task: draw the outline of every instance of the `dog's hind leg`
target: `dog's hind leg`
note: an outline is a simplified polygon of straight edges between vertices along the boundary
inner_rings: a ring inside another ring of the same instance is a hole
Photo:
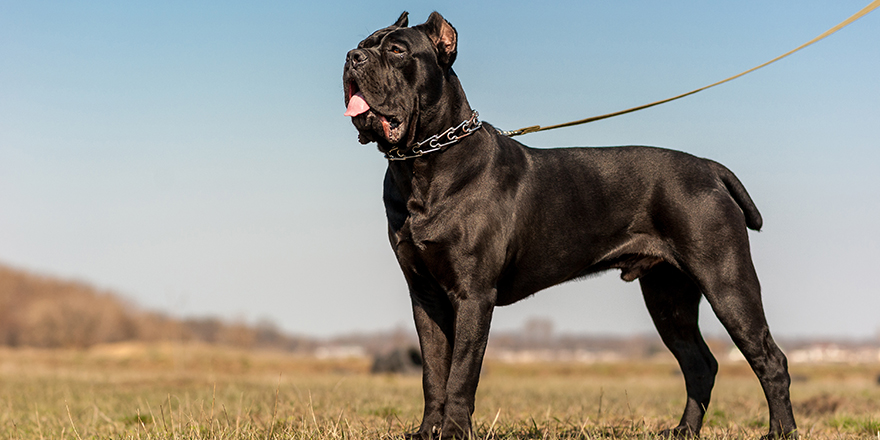
[[[699,434],[706,409],[709,403],[718,365],[702,337],[698,325],[698,312],[701,295],[699,288],[689,277],[668,263],[660,263],[639,279],[645,302],[655,325],[664,343],[676,358],[684,375],[687,395],[687,403],[679,425],[672,429],[664,431],[660,436],[693,437]]]
[[[716,248],[704,250],[723,257],[713,260],[714,264],[705,264],[707,260],[687,262],[690,271],[716,315],[746,359],[759,380],[768,403],[770,422],[768,438],[797,438],[797,431],[789,395],[790,379],[786,358],[771,336],[762,305],[760,285],[751,260],[745,228],[735,228],[727,234],[719,233],[714,241]]]
[[[786,357],[774,341],[770,333],[761,302],[760,288],[753,270],[738,285],[719,282],[714,287],[706,289],[706,296],[716,315],[724,326],[758,378],[768,403],[770,422],[769,438],[797,438],[797,433],[789,395],[790,379]]]

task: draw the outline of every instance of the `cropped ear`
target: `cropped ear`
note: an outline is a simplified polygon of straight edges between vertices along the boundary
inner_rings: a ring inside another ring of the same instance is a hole
[[[426,22],[415,27],[423,31],[433,43],[438,53],[438,60],[441,66],[449,68],[455,60],[457,53],[457,30],[437,12],[435,10]]]
[[[397,20],[392,26],[397,27],[407,27],[408,25],[408,12],[404,11]]]

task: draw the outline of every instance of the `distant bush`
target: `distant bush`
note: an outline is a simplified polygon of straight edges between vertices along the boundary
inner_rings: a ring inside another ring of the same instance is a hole
[[[242,323],[228,323],[216,318],[196,318],[181,320],[169,317],[160,313],[143,311],[111,292],[100,291],[85,283],[58,279],[29,273],[0,265],[0,345],[54,348],[84,348],[97,344],[127,341],[198,341],[249,348],[253,347],[276,348],[294,351],[311,348],[312,343],[307,340],[284,335],[269,321],[252,326]]]

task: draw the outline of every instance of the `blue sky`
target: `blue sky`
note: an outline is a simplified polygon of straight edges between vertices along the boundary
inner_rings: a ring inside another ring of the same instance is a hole
[[[362,146],[344,112],[341,76],[345,53],[374,30],[391,24],[404,9],[416,25],[437,9],[458,29],[460,45],[455,68],[473,105],[485,120],[503,128],[556,123],[635,106],[703,86],[762,63],[809,40],[864,7],[868,0],[733,2],[401,2],[397,1],[292,3],[260,2],[3,2],[0,6],[0,262],[28,270],[82,280],[123,295],[142,306],[179,315],[213,315],[249,321],[270,319],[289,332],[318,335],[412,326],[406,287],[386,240],[380,188],[386,162],[373,146]],[[771,329],[779,336],[833,336],[872,337],[880,334],[880,171],[880,80],[880,12],[875,12],[825,40],[789,58],[730,83],[653,109],[583,126],[521,137],[532,146],[649,144],[678,149],[725,163],[744,182],[765,218],[764,231],[750,235]],[[528,317],[553,317],[558,331],[622,334],[653,331],[636,283],[623,283],[615,273],[554,288],[496,312],[494,328],[518,328]],[[703,309],[707,334],[722,331],[707,309]]]

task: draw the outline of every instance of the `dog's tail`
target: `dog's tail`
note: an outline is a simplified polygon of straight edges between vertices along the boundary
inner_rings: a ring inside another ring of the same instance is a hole
[[[747,227],[753,230],[759,231],[763,224],[762,216],[743,185],[735,175],[727,167],[716,162],[709,160],[710,165],[744,213]]]

